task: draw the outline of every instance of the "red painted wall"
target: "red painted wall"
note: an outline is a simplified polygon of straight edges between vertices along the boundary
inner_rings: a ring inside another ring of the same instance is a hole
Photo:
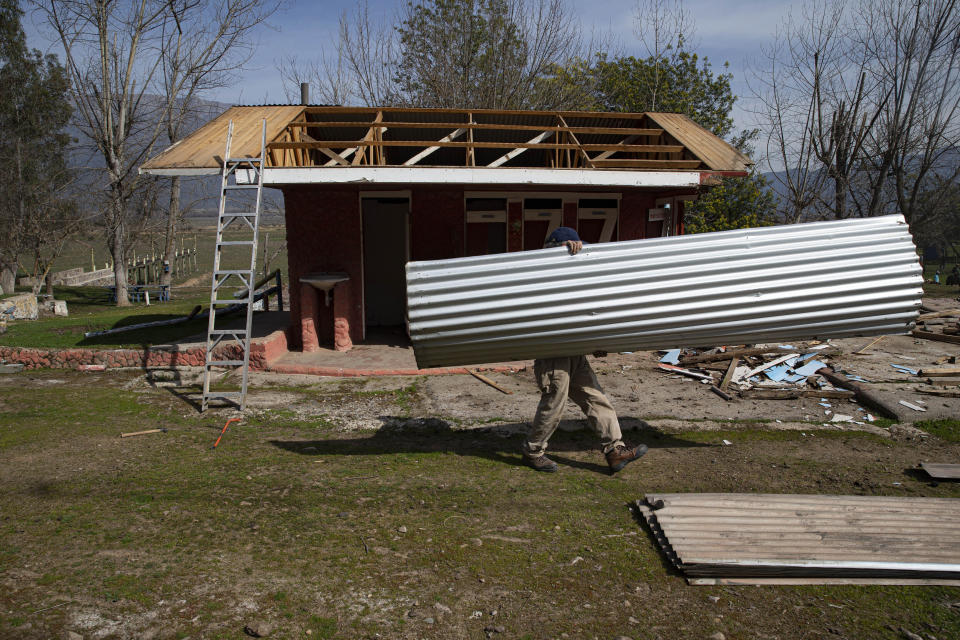
[[[426,187],[414,189],[411,194],[410,235],[411,260],[415,261],[459,257],[464,255],[465,204],[463,187]]]
[[[334,298],[339,290],[342,297],[335,302],[338,315],[349,323],[349,336],[355,343],[363,339],[363,273],[362,224],[359,201],[359,186],[310,186],[284,187],[292,321],[291,342],[298,341],[301,336],[299,282],[300,275],[318,271],[343,271],[350,275],[350,286],[335,289]],[[453,186],[427,186],[411,188],[410,235],[410,260],[424,260],[464,256],[464,188]],[[654,208],[656,198],[681,193],[676,190],[647,191],[634,189],[622,191],[618,228],[620,241],[646,237],[648,209]],[[508,198],[507,233],[507,251],[517,251],[522,249],[522,188],[515,198]],[[322,295],[319,300],[318,331],[322,347],[331,348],[333,333],[333,308],[323,306]],[[563,224],[576,228],[577,204],[564,203]],[[554,191],[583,192],[576,186]],[[364,194],[372,196],[375,191],[364,189]],[[490,187],[501,194],[506,189]],[[470,191],[484,190],[471,185]],[[606,188],[603,193],[616,192]],[[297,342],[292,348],[302,348]]]
[[[296,325],[290,333],[299,339],[300,297],[294,292],[299,292],[299,277],[312,272],[344,271],[350,276],[349,294],[352,298],[345,312],[351,340],[359,341],[363,338],[362,301],[363,294],[361,222],[358,187],[333,187],[300,186],[283,188],[285,209],[292,322]],[[322,341],[332,337],[332,309],[324,306],[322,296],[319,301],[321,346],[330,347]]]

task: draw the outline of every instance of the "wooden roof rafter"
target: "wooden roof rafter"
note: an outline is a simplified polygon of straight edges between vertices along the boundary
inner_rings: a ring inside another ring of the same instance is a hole
[[[608,170],[746,171],[752,161],[683,115],[653,113],[515,111],[347,107],[267,106],[263,107],[234,107],[181,142],[144,164],[142,171],[167,174],[212,173],[217,166],[227,120],[244,123],[268,117],[268,168],[407,167],[462,167]]]

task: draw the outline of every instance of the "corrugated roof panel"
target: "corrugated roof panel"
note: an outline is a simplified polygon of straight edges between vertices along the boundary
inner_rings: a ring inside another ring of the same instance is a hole
[[[583,354],[598,350],[625,351],[704,345],[905,333],[912,329],[920,306],[922,277],[916,250],[902,215],[804,224],[591,245],[573,257],[564,248],[407,263],[408,326],[419,367],[458,365]]]
[[[656,539],[671,562],[688,576],[741,577],[850,577],[958,579],[960,575],[960,500],[945,498],[917,498],[870,496],[836,496],[773,494],[653,494],[638,505]]]

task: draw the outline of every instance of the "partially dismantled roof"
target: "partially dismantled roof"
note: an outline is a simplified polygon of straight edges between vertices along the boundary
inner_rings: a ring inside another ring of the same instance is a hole
[[[383,166],[518,168],[559,169],[745,172],[753,161],[723,140],[682,114],[658,113],[570,112],[332,107],[295,105],[291,106],[235,106],[141,166],[141,172],[165,175],[219,173],[229,121],[234,123],[231,157],[259,156],[262,121],[266,119],[267,167],[280,168]]]

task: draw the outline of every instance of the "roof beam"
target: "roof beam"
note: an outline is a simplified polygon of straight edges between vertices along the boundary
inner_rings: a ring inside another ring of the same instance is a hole
[[[516,148],[487,165],[489,167],[498,167],[527,150],[527,146]],[[554,131],[545,131],[529,140],[526,144],[529,145],[537,145],[547,138],[553,135]]]
[[[610,157],[623,149],[614,149],[602,152],[592,159],[592,161],[604,160]],[[615,146],[623,146],[628,145],[636,140],[640,136],[636,135],[630,135]]]
[[[431,146],[418,153],[403,163],[405,167],[416,164],[421,160],[441,148],[440,146]],[[438,141],[441,142],[450,142],[457,138],[467,131],[467,129],[461,128],[457,128],[452,132]]]

